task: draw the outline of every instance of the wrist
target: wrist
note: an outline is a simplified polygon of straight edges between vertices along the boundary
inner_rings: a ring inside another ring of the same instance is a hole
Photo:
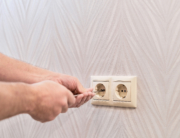
[[[25,82],[31,84],[40,82],[45,80],[49,80],[47,79],[50,78],[50,77],[55,75],[56,73],[53,72],[48,70],[36,67],[32,66],[34,67],[29,71],[28,72],[27,74],[27,70],[25,74],[26,74],[25,77],[27,78],[22,78],[26,80],[21,82]]]
[[[19,107],[21,111],[21,113],[28,113],[32,111],[34,109],[35,105],[35,94],[33,92],[32,86],[29,84],[23,83],[19,83],[17,87],[20,90],[15,93],[18,98],[17,103],[17,107]]]

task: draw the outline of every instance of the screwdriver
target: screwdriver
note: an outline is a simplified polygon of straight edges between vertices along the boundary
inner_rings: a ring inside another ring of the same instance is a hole
[[[104,92],[105,90],[106,89],[101,89],[101,91],[93,91],[93,93]],[[81,94],[77,94],[73,96],[76,97]]]

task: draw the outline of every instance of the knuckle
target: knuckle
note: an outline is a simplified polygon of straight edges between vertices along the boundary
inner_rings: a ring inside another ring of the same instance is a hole
[[[68,107],[63,107],[62,109],[62,113],[66,113],[68,111]]]
[[[78,109],[81,105],[79,105],[81,104],[77,105]]]
[[[52,113],[52,115],[49,115],[42,119],[41,120],[40,122],[43,123],[51,121],[55,119],[55,117]]]
[[[68,108],[66,108],[68,107],[64,108],[64,113],[68,111]]]
[[[41,123],[45,123],[47,121],[43,120],[40,120]]]
[[[46,122],[48,122],[54,120],[56,118],[52,115],[50,116],[48,116],[45,121]]]
[[[59,107],[55,109],[54,110],[53,115],[55,116],[59,115],[60,111],[61,112],[59,108]]]
[[[61,105],[62,107],[66,107],[67,106],[67,102],[63,101],[62,100]]]
[[[54,115],[53,117],[52,115],[49,119],[49,121],[51,121],[55,119]]]
[[[68,108],[68,105],[66,101],[64,101],[61,103],[62,111],[60,112],[64,113],[67,112]]]

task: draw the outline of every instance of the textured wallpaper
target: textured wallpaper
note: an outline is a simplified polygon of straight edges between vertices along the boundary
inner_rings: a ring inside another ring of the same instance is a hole
[[[136,109],[99,106],[92,106],[90,102],[77,109],[71,109],[65,114],[59,115],[54,121],[43,124],[35,121],[28,115],[19,115],[9,119],[0,122],[0,138],[180,138],[180,51],[180,0],[0,0],[0,52],[15,58],[46,69],[75,76],[78,78],[85,87],[90,87],[90,75],[136,75],[138,78],[138,97]]]

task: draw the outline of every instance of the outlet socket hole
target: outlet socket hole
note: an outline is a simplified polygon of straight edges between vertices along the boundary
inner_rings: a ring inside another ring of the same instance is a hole
[[[125,85],[121,84],[119,84],[116,88],[116,96],[120,98],[121,99],[126,98],[127,94],[128,90],[127,92],[127,87]]]
[[[95,90],[98,91],[97,94],[98,96],[103,97],[104,97],[105,93],[106,93],[106,89],[104,85],[100,83],[96,85]]]

